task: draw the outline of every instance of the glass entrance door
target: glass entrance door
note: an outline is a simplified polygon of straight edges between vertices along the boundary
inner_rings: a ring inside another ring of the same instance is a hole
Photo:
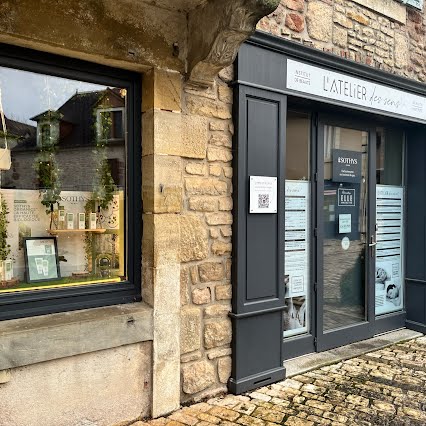
[[[375,171],[373,158],[375,151],[369,148],[375,145],[375,133],[373,129],[358,127],[349,122],[344,124],[325,121],[318,126],[317,181],[317,266],[316,270],[317,286],[317,350],[324,350],[373,336],[373,328],[369,323],[374,320],[374,303],[372,299],[374,282],[375,224]]]

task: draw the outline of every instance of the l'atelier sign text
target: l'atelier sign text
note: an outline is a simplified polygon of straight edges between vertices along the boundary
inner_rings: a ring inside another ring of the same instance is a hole
[[[363,100],[367,101],[367,89],[365,86],[358,84],[354,84],[350,82],[340,79],[335,79],[328,76],[323,76],[323,88],[324,92],[336,93],[336,94],[352,98]]]
[[[373,92],[371,95],[367,95],[367,87],[360,84],[353,83],[340,79],[331,78],[328,76],[323,76],[323,91],[326,92],[335,93],[341,96],[362,100],[369,102],[372,106],[376,105],[393,106],[397,109],[400,105],[400,102],[390,98],[384,98],[381,96],[376,95],[376,86],[374,86]]]
[[[352,105],[356,108],[371,108],[385,113],[396,114],[403,117],[415,118],[415,121],[426,122],[426,97],[420,95],[359,78],[301,62],[288,58],[286,74],[286,88],[295,91],[319,97],[325,101],[332,100]]]

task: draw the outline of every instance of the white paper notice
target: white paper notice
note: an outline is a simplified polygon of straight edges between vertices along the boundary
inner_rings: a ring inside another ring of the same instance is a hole
[[[339,233],[351,233],[351,214],[339,214]]]
[[[250,176],[250,213],[277,213],[277,177],[259,176]]]
[[[308,332],[309,294],[309,205],[310,183],[305,181],[294,181],[286,180],[285,187],[285,299],[286,305],[284,313],[284,337],[288,337]]]
[[[403,217],[404,195],[403,188],[395,186],[378,185],[376,191],[377,229],[376,262],[375,295],[375,309],[376,315],[385,314],[403,309],[404,286],[403,273]]]

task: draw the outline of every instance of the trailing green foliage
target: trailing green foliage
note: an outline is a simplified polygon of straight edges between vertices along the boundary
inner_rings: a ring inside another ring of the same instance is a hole
[[[111,201],[113,200],[114,193],[116,192],[116,186],[112,177],[110,165],[107,158],[107,148],[112,122],[111,116],[109,112],[103,112],[98,116],[100,117],[96,131],[95,151],[95,171],[96,171],[93,184],[93,199],[97,202],[101,209],[106,209]]]
[[[91,271],[93,252],[93,237],[91,233],[87,232],[84,235],[84,239],[85,261],[85,271],[94,273],[94,271]],[[85,210],[86,220],[90,223],[90,213],[95,212],[96,205],[94,200],[88,200],[85,205]]]
[[[54,111],[47,111],[45,115],[47,123],[41,126],[39,148],[39,152],[35,159],[34,168],[36,172],[42,205],[46,206],[46,214],[51,213],[52,206],[61,200],[61,193],[60,170],[56,158],[57,147],[59,140],[59,132],[52,134],[52,122],[58,122],[60,118],[60,114]]]
[[[0,260],[5,261],[8,257],[11,251],[11,246],[7,243],[8,233],[8,228],[9,221],[7,220],[7,216],[9,212],[8,207],[6,200],[2,196],[1,200],[0,221]]]

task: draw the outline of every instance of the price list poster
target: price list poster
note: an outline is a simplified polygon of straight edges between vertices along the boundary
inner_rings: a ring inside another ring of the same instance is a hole
[[[308,309],[309,297],[308,293],[309,285],[309,205],[310,183],[305,181],[295,181],[287,180],[285,187],[285,287],[286,294],[285,296],[284,325],[284,337],[287,337],[308,332]]]
[[[402,187],[382,185],[378,185],[376,191],[376,207],[377,233],[375,287],[376,292],[375,301],[375,307],[376,315],[385,314],[403,309],[403,240],[404,221],[403,217],[404,207],[404,192]]]

